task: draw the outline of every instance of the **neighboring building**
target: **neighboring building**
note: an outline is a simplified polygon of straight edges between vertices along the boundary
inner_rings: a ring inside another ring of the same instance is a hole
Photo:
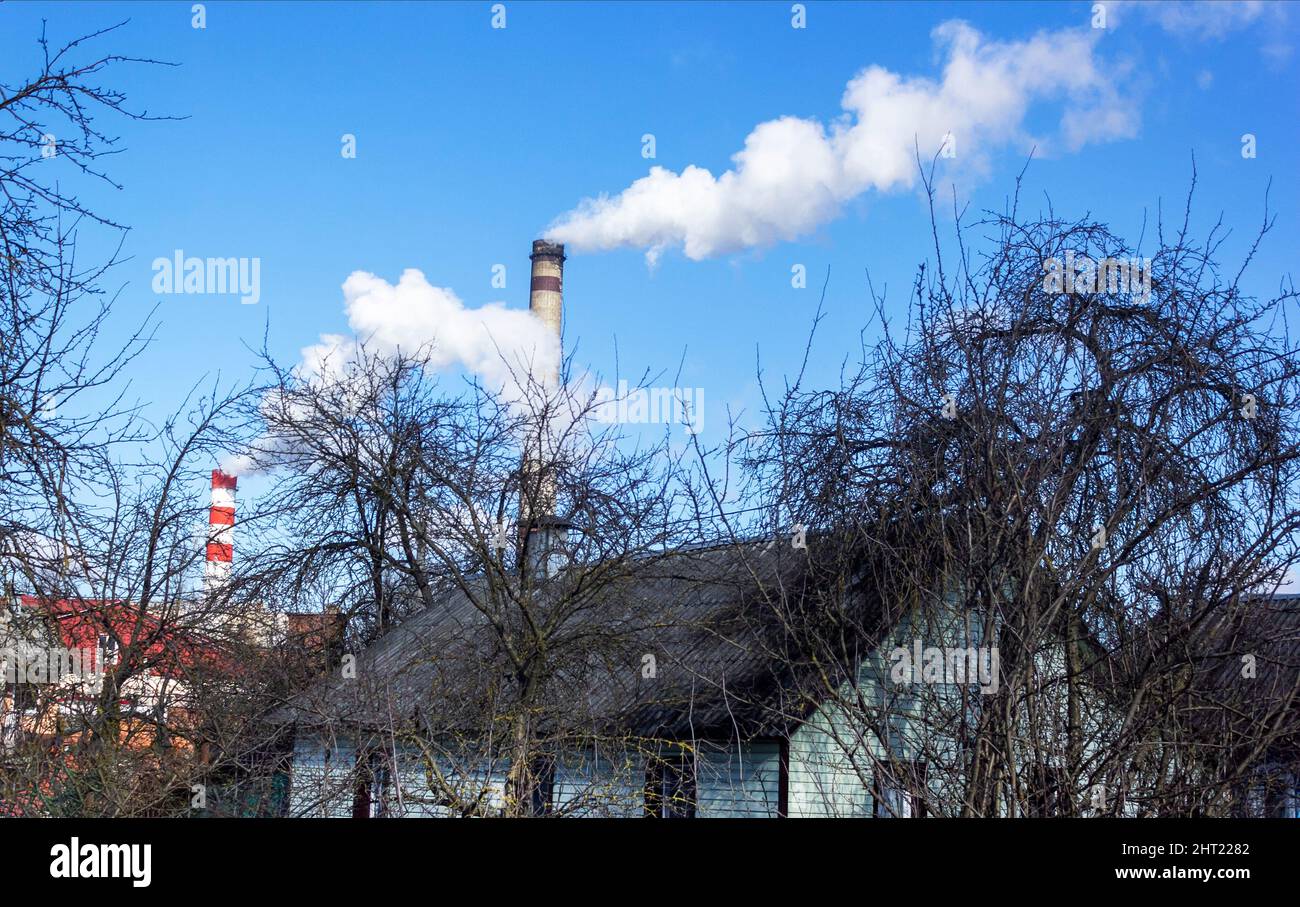
[[[338,656],[347,621],[334,607],[322,613],[280,613],[264,606],[227,608],[218,597],[227,589],[233,552],[235,478],[214,469],[202,593],[150,607],[127,601],[23,595],[0,600],[0,773],[13,769],[17,782],[0,790],[0,814],[44,814],[38,798],[15,797],[12,791],[40,775],[39,785],[52,797],[89,727],[117,729],[118,743],[148,763],[151,750],[161,755],[210,782],[209,814],[224,806],[238,815],[263,806],[265,789],[283,781],[272,776],[283,756],[240,722],[240,711],[263,708],[249,697],[260,695],[277,702],[318,677]],[[116,701],[103,697],[106,676],[119,675]],[[181,802],[190,802],[188,782],[177,792]]]
[[[1214,621],[1204,630],[1204,654],[1197,663],[1195,714],[1201,716],[1195,726],[1206,762],[1231,773],[1235,764],[1257,763],[1249,778],[1236,786],[1235,815],[1300,819],[1300,736],[1293,732],[1300,709],[1300,593],[1248,596],[1247,607],[1231,609],[1231,617]],[[1260,737],[1261,718],[1281,730],[1270,737]]]
[[[164,625],[158,618],[125,602],[59,599],[47,601],[25,594],[17,600],[26,630],[20,634],[10,624],[0,646],[4,650],[5,682],[0,707],[0,722],[11,745],[21,733],[65,741],[74,740],[81,730],[80,712],[95,707],[106,674],[117,667],[123,650],[134,649],[137,668],[129,674],[118,693],[123,744],[134,746],[151,745],[159,727],[184,728],[190,726],[191,685],[196,677],[219,671],[223,659],[218,646],[201,634]],[[169,735],[169,745],[187,746],[184,735]]]

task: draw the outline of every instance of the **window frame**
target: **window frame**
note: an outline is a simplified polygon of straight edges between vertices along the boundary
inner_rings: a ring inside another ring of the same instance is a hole
[[[650,818],[696,818],[698,814],[698,762],[695,751],[689,747],[682,745],[673,749],[650,756],[646,763],[644,798],[645,817]]]
[[[927,779],[927,767],[924,761],[895,761],[877,765],[873,773],[872,786],[872,818],[925,818],[928,812],[925,797],[920,793],[911,789],[908,782],[918,778],[923,789]],[[905,798],[908,812],[902,816],[887,805],[891,803]]]

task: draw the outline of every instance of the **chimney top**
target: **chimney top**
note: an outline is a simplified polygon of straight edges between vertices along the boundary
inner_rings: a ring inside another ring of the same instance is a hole
[[[539,258],[557,259],[562,263],[565,259],[565,246],[561,243],[554,243],[541,239],[532,241],[532,252],[529,259],[535,261]]]
[[[211,487],[215,489],[220,488],[224,489],[235,490],[237,486],[237,477],[226,473],[219,469],[213,469],[211,477]]]

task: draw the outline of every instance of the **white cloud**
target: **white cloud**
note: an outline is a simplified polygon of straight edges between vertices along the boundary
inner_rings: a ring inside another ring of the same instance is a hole
[[[535,402],[524,398],[542,389],[558,369],[561,354],[559,338],[528,310],[508,309],[501,303],[492,303],[470,309],[451,289],[431,285],[420,270],[406,269],[395,285],[364,270],[353,272],[342,285],[348,322],[353,335],[323,334],[315,344],[302,348],[295,374],[301,381],[326,383],[347,382],[349,369],[362,347],[370,354],[384,357],[402,353],[427,357],[426,369],[436,372],[458,367],[482,379],[487,387],[512,403],[529,406]],[[220,465],[225,472],[238,475],[253,471],[259,464],[249,455],[228,456]],[[263,460],[283,449],[275,438],[260,438],[253,446]]]
[[[993,152],[1013,144],[1026,153],[1031,142],[1023,127],[1029,110],[1037,101],[1066,101],[1058,141],[1067,148],[1134,135],[1138,124],[1134,105],[1120,98],[1113,67],[1102,65],[1093,54],[1101,31],[1085,28],[1040,33],[1024,41],[993,42],[962,21],[948,21],[931,34],[945,58],[939,79],[903,76],[877,66],[866,67],[849,82],[840,101],[845,113],[831,123],[786,116],[758,124],[732,159],[735,166],[718,176],[692,164],[678,173],[658,166],[617,195],[587,199],[552,223],[546,235],[578,249],[644,248],[652,264],[665,249],[680,247],[689,258],[699,259],[802,237],[837,216],[844,203],[868,191],[888,191],[912,186],[917,178],[916,148],[926,160],[938,152],[948,132],[954,136],[958,162],[978,170]]]
[[[1283,17],[1282,4],[1271,4],[1258,0],[1169,0],[1165,2],[1135,2],[1131,0],[1110,0],[1106,4],[1108,13],[1119,13],[1126,19],[1130,11],[1138,12],[1152,20],[1168,33],[1202,39],[1223,37],[1232,32],[1249,26],[1267,16]]]
[[[1271,67],[1280,68],[1290,59],[1293,50],[1289,28],[1289,4],[1259,0],[1170,0],[1160,3],[1147,0],[1107,0],[1108,27],[1124,26],[1133,17],[1139,16],[1156,25],[1167,34],[1190,41],[1221,41],[1236,32],[1254,28],[1264,36],[1259,49]]]

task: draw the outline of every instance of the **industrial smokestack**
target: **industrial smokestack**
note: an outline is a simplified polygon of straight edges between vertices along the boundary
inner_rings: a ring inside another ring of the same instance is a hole
[[[521,501],[521,520],[525,534],[524,545],[525,559],[531,569],[548,574],[554,572],[562,562],[569,525],[556,517],[556,484],[554,476],[544,468],[546,425],[539,425],[537,438],[532,439],[525,452],[523,497]],[[536,377],[550,392],[560,386],[560,366],[563,360],[562,338],[563,318],[563,266],[566,259],[563,245],[539,239],[532,243],[529,311],[552,331],[559,342],[560,354],[552,371]],[[540,453],[534,445],[543,448]]]
[[[552,330],[558,339],[562,337],[563,315],[563,264],[566,259],[564,245],[536,239],[532,245],[531,261],[532,266],[529,310]],[[555,374],[544,376],[549,380],[553,379],[558,383],[558,361]]]
[[[208,542],[206,546],[205,579],[205,590],[213,595],[225,586],[230,577],[233,552],[233,531],[235,519],[235,493],[237,485],[237,477],[216,469],[211,473],[211,493]]]
[[[531,312],[561,340],[563,316],[563,264],[565,260],[564,246],[539,239],[533,242],[530,258],[532,265],[529,308]],[[541,468],[542,453],[537,447],[545,448],[546,425],[538,425],[538,437],[531,439],[524,466],[525,486],[521,510],[522,520],[527,527],[554,515],[556,500],[554,479]],[[559,387],[559,364],[563,357],[562,345],[553,371],[546,374],[533,376],[550,392]]]

